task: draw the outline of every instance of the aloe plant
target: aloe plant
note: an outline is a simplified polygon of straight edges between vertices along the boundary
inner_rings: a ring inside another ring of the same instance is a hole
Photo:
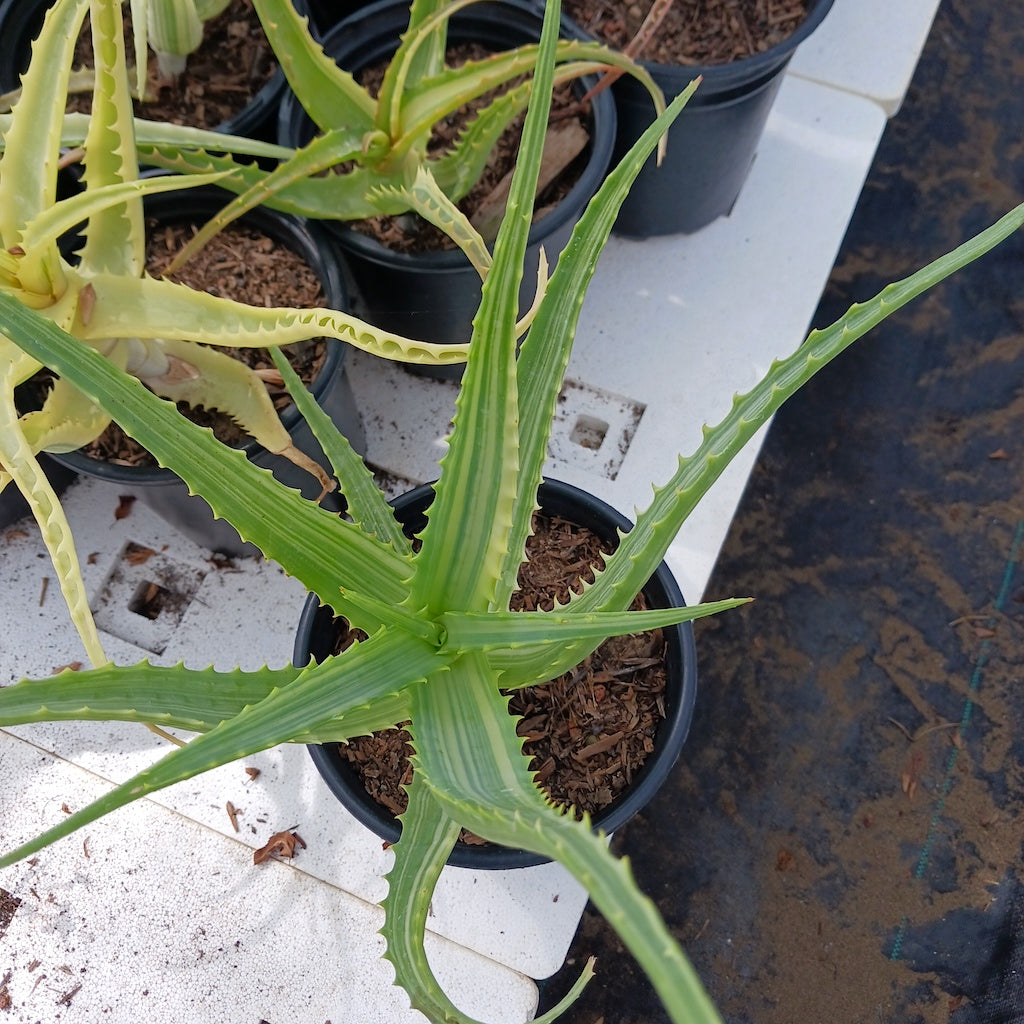
[[[253,0],[264,30],[291,88],[320,133],[302,148],[273,147],[234,136],[136,119],[135,130],[139,160],[187,176],[224,172],[221,184],[239,196],[194,237],[168,269],[174,271],[228,223],[258,205],[309,218],[347,221],[385,214],[415,212],[449,236],[484,278],[491,263],[489,243],[456,206],[479,179],[502,132],[525,108],[532,93],[538,46],[523,46],[454,68],[445,66],[447,23],[453,14],[479,0],[412,0],[408,25],[376,97],[327,56],[289,0]],[[649,92],[656,113],[664,110],[664,96],[647,71],[617,51],[598,43],[563,40],[558,42],[556,83],[612,69],[633,75]],[[524,78],[484,105],[454,147],[439,153],[427,152],[433,125],[475,99]],[[89,148],[82,115],[68,114],[61,137],[64,146]],[[179,10],[195,0],[134,0],[134,4]],[[254,155],[280,160],[272,171],[250,159]],[[345,164],[345,173],[322,173]],[[136,18],[136,25],[146,26],[146,18]],[[136,48],[143,44],[136,28]]]
[[[267,449],[287,457],[315,475],[325,488],[332,486],[324,470],[293,446],[260,379],[242,363],[208,345],[266,348],[324,335],[394,358],[450,361],[464,358],[465,346],[446,351],[379,332],[341,311],[251,307],[143,275],[145,245],[142,200],[148,194],[223,180],[224,173],[139,180],[119,3],[112,0],[61,0],[49,11],[14,111],[3,123],[3,152],[0,158],[0,292],[47,317],[164,396],[225,411]],[[19,415],[13,391],[40,370],[41,364],[0,331],[0,489],[13,483],[25,496],[41,528],[75,624],[94,664],[106,661],[90,614],[66,518],[35,457],[40,451],[70,451],[94,440],[108,425],[111,416],[66,379],[58,378],[41,409]],[[97,64],[93,109],[84,138],[87,155],[84,192],[60,201],[56,199],[66,93],[74,41],[89,9]],[[76,263],[62,257],[58,243],[62,236],[84,222],[85,241]]]
[[[241,194],[205,228],[182,253],[183,260],[229,221],[258,204],[313,218],[351,220],[382,214],[417,213],[452,237],[483,277],[491,263],[487,243],[456,205],[480,178],[494,145],[511,121],[524,110],[533,90],[538,47],[531,44],[452,68],[445,65],[447,24],[452,15],[477,0],[412,0],[407,30],[387,68],[376,98],[324,53],[288,0],[253,0],[261,21],[293,92],[317,128],[318,135],[269,173],[253,164],[140,141],[140,155],[148,162],[182,173],[200,173],[231,168],[237,171],[226,185]],[[628,58],[598,43],[559,40],[555,82],[565,82],[612,67],[635,76],[649,91],[656,111],[664,110],[664,97],[647,72]],[[469,102],[505,86],[510,87],[484,105],[454,147],[437,153],[427,151],[433,125]],[[345,173],[322,174],[329,168],[348,165]]]
[[[547,286],[520,351],[516,346],[517,293],[552,79],[558,3],[550,3],[519,163],[477,317],[449,443],[419,549],[414,552],[363,464],[308,399],[280,356],[276,360],[343,482],[351,519],[342,520],[300,497],[187,423],[130,376],[9,295],[0,292],[0,328],[111,413],[272,558],[369,637],[318,664],[242,673],[153,666],[105,667],[0,688],[0,726],[66,718],[141,721],[198,732],[195,738],[94,803],[0,858],[0,868],[35,853],[102,815],[176,782],[281,742],[336,742],[408,720],[415,750],[413,779],[384,904],[387,957],[414,1005],[434,1021],[467,1022],[432,977],[422,946],[432,889],[462,825],[494,842],[531,850],[559,861],[581,882],[647,972],[673,1021],[706,1023],[720,1018],[658,912],[589,824],[551,805],[534,782],[502,690],[538,682],[568,669],[608,636],[721,610],[735,601],[684,610],[640,612],[626,610],[661,559],[688,514],[745,443],[816,371],[895,310],[1003,240],[1024,223],[1024,205],[954,251],[860,305],[772,367],[662,484],[591,586],[554,612],[510,613],[508,607],[536,503],[546,441],[587,283],[629,184],[688,95],[679,96],[613,172],[585,213]],[[541,1021],[556,1018],[590,976],[589,966],[570,995]]]

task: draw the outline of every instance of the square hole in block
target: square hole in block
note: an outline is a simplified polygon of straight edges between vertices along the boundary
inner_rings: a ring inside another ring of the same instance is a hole
[[[606,421],[587,415],[579,415],[570,433],[571,442],[589,450],[596,451],[600,449],[608,433],[609,425]]]
[[[206,569],[173,559],[166,554],[129,541],[124,547],[110,574],[92,603],[97,625],[108,633],[157,655],[163,652],[195,596],[206,573]]]
[[[175,598],[172,592],[152,581],[144,580],[137,585],[134,594],[128,605],[129,610],[150,620],[156,620],[164,610],[172,604]]]
[[[549,446],[549,454],[552,458],[586,472],[615,480],[646,407],[638,401],[572,379],[566,380],[558,399]]]

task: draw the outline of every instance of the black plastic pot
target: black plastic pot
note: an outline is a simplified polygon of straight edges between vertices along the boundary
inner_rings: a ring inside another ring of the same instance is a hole
[[[244,543],[228,521],[215,518],[206,500],[188,493],[188,488],[172,471],[159,467],[126,467],[101,462],[78,451],[51,457],[79,473],[105,480],[136,496],[184,534],[202,546],[233,556],[259,554],[252,543]],[[262,232],[303,257],[318,276],[331,308],[346,309],[346,293],[332,242],[317,225],[261,208],[240,217],[238,223]],[[346,348],[342,342],[331,341],[322,370],[309,390],[358,452],[365,448],[362,426],[343,364]],[[148,196],[145,201],[146,215],[166,223],[203,223],[224,206],[230,195],[214,187]],[[282,482],[315,500],[320,488],[314,478],[288,460],[272,454],[252,440],[242,448],[251,462],[269,470]],[[279,414],[295,445],[325,468],[329,465],[306,422],[293,404]],[[326,496],[321,505],[337,511],[344,510],[343,499],[336,493]]]
[[[20,84],[20,76],[29,66],[32,43],[40,33],[47,9],[52,5],[50,0],[0,0],[0,93],[17,88]],[[249,138],[273,141],[278,109],[287,85],[282,71],[277,69],[239,113],[214,129],[220,132]],[[306,0],[292,0],[301,14],[306,10]]]
[[[674,66],[642,62],[670,101],[696,77],[703,76],[702,84],[668,132],[667,154],[659,168],[653,155],[646,163],[622,207],[614,228],[616,234],[638,238],[679,233],[692,233],[730,212],[748,175],[785,70],[798,45],[818,27],[830,9],[834,0],[812,0],[805,20],[790,37],[765,52],[729,64],[705,66]],[[614,157],[618,161],[654,119],[653,105],[647,92],[629,76],[621,76],[612,88],[619,118]]]
[[[317,37],[321,38],[339,23],[376,0],[310,0],[308,5],[311,29]]]
[[[668,777],[687,738],[696,698],[696,651],[692,625],[686,623],[664,630],[667,646],[667,684],[665,698],[665,717],[656,735],[655,748],[629,789],[594,818],[594,828],[610,835],[647,804]],[[315,765],[333,793],[354,816],[383,839],[394,844],[400,836],[401,826],[391,813],[368,794],[357,774],[340,754],[336,743],[308,746]],[[614,543],[617,529],[627,532],[633,525],[613,508],[586,492],[556,480],[544,480],[539,493],[541,512],[582,525]],[[337,635],[332,609],[321,606],[314,596],[309,596],[300,621],[293,658],[295,664],[307,664],[310,655],[319,660],[329,655]],[[496,846],[472,846],[458,843],[448,860],[448,865],[480,869],[511,869],[544,863],[546,859],[533,853]],[[423,529],[434,491],[429,483],[404,494],[394,502],[397,517],[410,537]],[[684,604],[680,590],[668,567],[663,562],[643,590],[650,607],[672,607]]]
[[[480,279],[461,251],[399,253],[339,222],[326,222],[337,238],[350,270],[357,313],[372,324],[396,334],[441,344],[464,343],[471,337],[472,321],[480,302]],[[535,293],[538,256],[542,245],[552,267],[582,211],[599,186],[610,165],[615,129],[615,105],[611,97],[604,93],[593,100],[590,144],[585,169],[572,189],[553,211],[538,219],[531,229],[520,297],[521,312],[528,310]],[[344,69],[355,72],[389,58],[397,48],[399,35],[408,26],[409,8],[403,0],[387,0],[367,6],[326,33],[324,49]],[[543,17],[525,4],[504,0],[480,3],[451,17],[448,36],[449,43],[478,42],[500,51],[539,40]],[[291,146],[305,145],[316,129],[293,94],[287,93],[280,108],[279,142]],[[458,378],[461,366],[422,370],[431,376]],[[595,80],[589,78],[578,85],[580,96]]]

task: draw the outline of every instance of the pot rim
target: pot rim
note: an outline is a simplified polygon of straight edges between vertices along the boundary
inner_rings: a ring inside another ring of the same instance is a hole
[[[738,90],[743,92],[752,91],[764,84],[785,68],[798,46],[816,30],[832,8],[834,0],[813,0],[803,22],[788,36],[767,50],[726,63],[701,65],[697,64],[670,64],[644,60],[639,62],[655,79],[666,92],[669,101],[695,78],[700,77],[704,80],[688,105],[688,109],[700,107],[709,97]],[[582,38],[595,39],[566,16],[562,16]]]

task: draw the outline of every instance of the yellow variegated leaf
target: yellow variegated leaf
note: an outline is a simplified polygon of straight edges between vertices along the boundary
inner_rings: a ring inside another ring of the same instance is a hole
[[[434,345],[382,331],[348,314],[328,309],[258,308],[191,289],[169,281],[147,278],[142,280],[115,275],[97,275],[89,279],[96,297],[89,321],[81,326],[78,333],[85,341],[129,335],[152,338],[174,336],[179,339],[229,347],[273,347],[320,336],[336,338],[372,354],[397,361],[442,365],[464,362],[469,345]]]

